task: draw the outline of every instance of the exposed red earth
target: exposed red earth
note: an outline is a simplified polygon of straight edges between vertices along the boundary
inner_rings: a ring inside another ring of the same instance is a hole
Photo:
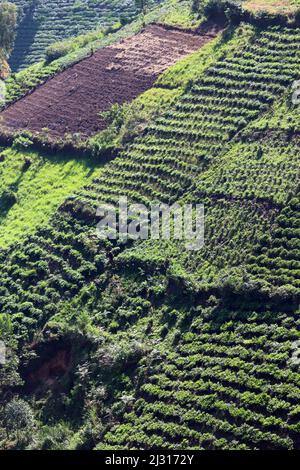
[[[150,25],[138,34],[113,45],[100,49],[90,56],[53,77],[38,87],[30,94],[22,98],[7,108],[0,114],[1,126],[10,131],[25,129],[34,133],[47,130],[48,135],[53,138],[62,137],[66,134],[79,133],[86,137],[92,135],[106,127],[106,121],[98,116],[100,112],[109,110],[114,103],[120,104],[130,101],[151,87],[162,72],[182,58],[200,48],[217,34],[219,27],[210,27],[202,28],[197,34],[176,29],[166,28],[160,25]]]

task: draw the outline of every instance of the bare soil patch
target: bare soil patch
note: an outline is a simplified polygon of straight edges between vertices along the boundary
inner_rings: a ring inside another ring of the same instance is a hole
[[[217,34],[220,28],[213,25],[196,33],[167,28],[160,25],[149,25],[140,33],[111,46],[98,50],[89,57],[53,77],[29,94],[7,108],[0,115],[2,129],[14,131],[24,129],[35,133],[47,130],[49,136],[56,138],[63,137],[67,134],[79,133],[87,137],[105,128],[107,124],[98,114],[103,111],[108,111],[115,102],[120,104],[130,101],[153,85],[159,74],[185,56],[197,50]]]

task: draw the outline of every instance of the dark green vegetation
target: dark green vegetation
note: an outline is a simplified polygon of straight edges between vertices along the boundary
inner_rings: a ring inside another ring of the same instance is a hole
[[[17,17],[16,6],[11,3],[5,2],[0,3],[0,79],[7,79],[9,72],[9,67],[7,63],[7,59],[12,49],[14,42],[15,36],[15,32]],[[0,97],[0,107],[1,103],[2,97]]]
[[[16,41],[14,50],[11,56],[10,63],[13,70],[16,71],[44,58],[46,49],[52,43],[67,38],[85,33],[90,30],[96,29],[100,30],[106,27],[111,26],[117,23],[125,23],[132,20],[139,10],[134,0],[130,0],[127,2],[121,2],[117,0],[46,0],[11,0],[17,5],[19,12],[19,17]],[[149,1],[149,6],[156,2]]]
[[[15,37],[15,31],[17,15],[16,7],[11,3],[5,2],[0,4],[0,47],[7,56],[11,51]]]
[[[140,99],[150,111],[143,133],[124,140],[124,126],[115,126],[113,139],[126,146],[85,187],[64,201],[49,223],[32,233],[21,243],[0,251],[0,332],[10,348],[7,364],[0,369],[2,427],[0,431],[2,448],[57,449],[165,448],[182,449],[299,449],[300,423],[300,316],[299,302],[300,282],[299,105],[293,105],[291,85],[300,73],[300,28],[281,26],[254,27],[247,23],[227,29],[219,39],[177,65],[161,76],[153,90]],[[140,241],[124,243],[98,240],[95,233],[97,204],[104,201],[116,202],[121,194],[133,201],[146,203],[155,199],[167,202],[204,202],[206,214],[206,242],[200,252],[187,252],[181,242]],[[18,415],[22,426],[15,430],[12,417]],[[6,188],[3,195],[15,204]],[[160,113],[153,109],[163,103]]]

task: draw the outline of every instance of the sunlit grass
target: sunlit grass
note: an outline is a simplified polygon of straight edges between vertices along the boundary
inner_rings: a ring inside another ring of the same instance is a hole
[[[265,11],[272,14],[280,13],[289,15],[294,13],[299,5],[297,5],[297,1],[285,0],[248,0],[242,5],[246,9],[255,12],[261,11]]]
[[[63,156],[48,157],[42,156],[35,152],[21,153],[8,148],[4,153],[4,161],[0,162],[0,202],[3,191],[10,191],[15,195],[16,201],[10,208],[0,207],[0,247],[5,247],[21,240],[27,235],[34,233],[37,227],[47,223],[52,214],[67,197],[92,179],[96,170],[96,164],[85,160],[80,160]],[[28,169],[24,168],[25,159],[29,159],[31,163]]]

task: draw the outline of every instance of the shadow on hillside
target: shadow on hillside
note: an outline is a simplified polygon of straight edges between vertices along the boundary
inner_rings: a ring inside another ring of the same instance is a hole
[[[1,195],[0,193],[0,223],[6,218],[10,210],[17,202],[17,197],[18,189],[23,177],[23,173],[22,173]]]
[[[18,26],[17,31],[14,48],[9,61],[10,66],[13,72],[17,72],[24,62],[29,52],[34,39],[38,29],[39,22],[34,18],[35,6],[33,3],[25,12],[25,14]]]

